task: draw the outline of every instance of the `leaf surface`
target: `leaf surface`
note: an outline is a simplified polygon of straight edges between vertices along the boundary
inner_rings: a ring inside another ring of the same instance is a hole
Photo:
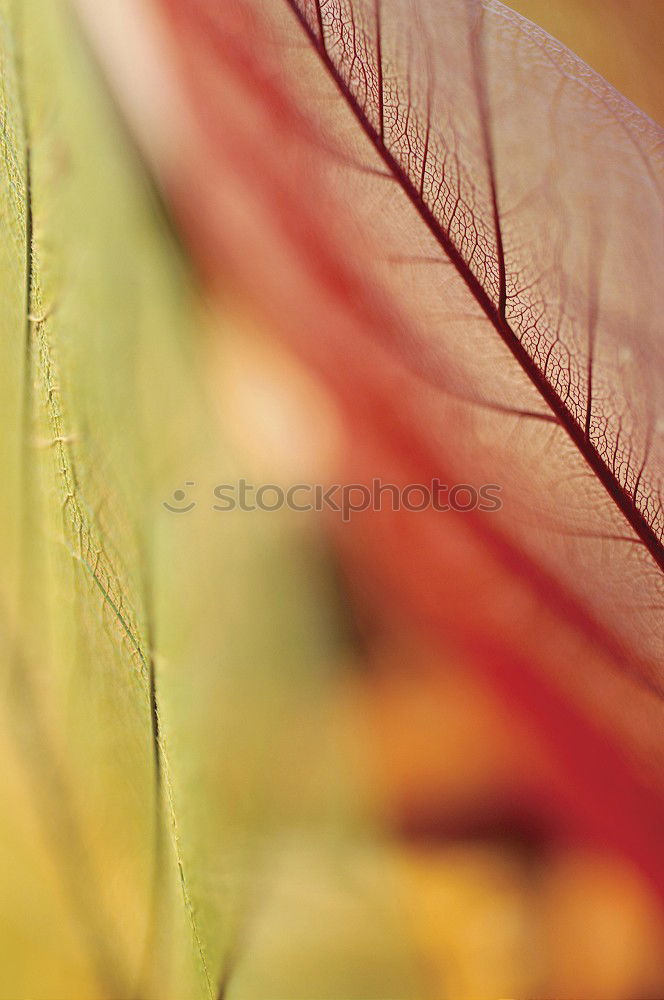
[[[99,15],[88,19],[206,275],[214,282],[229,278],[327,379],[348,412],[355,447],[350,467],[367,477],[383,470],[397,481],[500,483],[503,505],[499,514],[410,519],[370,516],[346,543],[353,566],[436,627],[454,635],[518,710],[531,713],[560,759],[574,807],[601,837],[613,837],[663,885],[658,833],[662,812],[661,678],[663,585],[662,438],[663,363],[661,334],[664,192],[662,131],[563,46],[499,3],[470,0],[274,0],[270,3],[161,0],[147,7],[155,21],[141,36],[153,70],[150,86],[117,61],[117,50]],[[127,8],[120,18],[130,32],[137,19]],[[154,94],[173,95],[166,108]]]
[[[215,483],[237,477],[235,448],[220,430],[211,408],[199,349],[210,320],[154,194],[64,6],[56,0],[3,0],[0,4],[0,413],[3,429],[0,445],[0,645],[1,723],[0,920],[4,952],[0,988],[3,997],[216,997],[225,977],[273,822],[280,751],[304,670],[312,677],[333,642],[324,602],[315,600],[317,571],[278,517],[214,515],[210,499]],[[198,510],[191,516],[168,513],[162,505],[190,479]]]

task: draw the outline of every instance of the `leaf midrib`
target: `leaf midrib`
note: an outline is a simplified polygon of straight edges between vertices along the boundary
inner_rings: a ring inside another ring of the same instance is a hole
[[[552,411],[558,423],[566,432],[589,467],[602,484],[611,499],[621,512],[660,570],[664,573],[664,546],[655,531],[637,506],[633,497],[616,478],[586,434],[522,344],[518,336],[505,317],[491,299],[431,210],[426,204],[408,175],[394,157],[373,127],[334,63],[326,48],[320,0],[315,0],[321,39],[319,40],[303,14],[296,0],[284,0],[292,11],[331,77],[376,151],[464,282],[482,310],[525,373]]]

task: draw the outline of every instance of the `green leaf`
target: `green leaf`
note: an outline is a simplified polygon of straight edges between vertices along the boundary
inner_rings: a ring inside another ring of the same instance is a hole
[[[2,1],[0,8],[2,105],[0,416],[3,422],[0,511],[2,670],[0,892],[3,898],[1,935],[11,954],[0,975],[2,997],[215,997],[225,972],[256,865],[257,846],[269,827],[269,767],[302,677],[329,655],[330,626],[310,585],[315,563],[294,551],[294,536],[278,515],[217,514],[199,499],[238,473],[238,462],[208,409],[201,360],[207,317],[159,205],[60,3],[53,0]],[[170,514],[161,504],[187,481],[195,481],[198,509],[191,516]]]
[[[242,997],[261,996],[266,988],[304,996],[405,995],[409,974],[393,912],[377,914],[376,899],[390,892],[383,856],[346,838],[343,797],[328,789],[330,748],[317,719],[327,669],[341,644],[324,564],[308,551],[290,515],[213,511],[213,485],[238,479],[244,467],[210,407],[205,339],[212,323],[161,208],[61,0],[0,0],[1,223],[0,260],[0,476],[0,685],[0,799],[0,937],[9,954],[0,969],[0,998],[214,998],[229,986],[237,963]],[[294,867],[286,900],[274,903],[265,873]],[[188,493],[198,506],[189,514],[172,514],[162,504],[191,482]],[[326,819],[302,790],[308,783],[321,784]],[[295,770],[286,764],[294,746],[299,756]]]

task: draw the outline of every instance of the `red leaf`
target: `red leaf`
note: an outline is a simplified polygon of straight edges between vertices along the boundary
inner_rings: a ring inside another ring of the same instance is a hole
[[[367,513],[343,539],[351,565],[424,622],[456,640],[518,710],[530,713],[567,776],[557,793],[597,835],[611,839],[638,860],[664,891],[659,832],[663,822],[661,674],[664,547],[662,498],[664,363],[660,326],[664,305],[664,184],[662,131],[560,44],[496,2],[418,0],[154,0],[158,22],[144,34],[159,85],[135,122],[151,122],[147,145],[199,261],[211,282],[231,280],[334,389],[349,415],[356,476],[386,475],[396,482],[500,483],[503,505],[499,513],[394,516]],[[134,110],[146,96],[142,65],[119,74]],[[112,36],[103,39],[114,68]],[[125,35],[134,16],[126,4]]]

